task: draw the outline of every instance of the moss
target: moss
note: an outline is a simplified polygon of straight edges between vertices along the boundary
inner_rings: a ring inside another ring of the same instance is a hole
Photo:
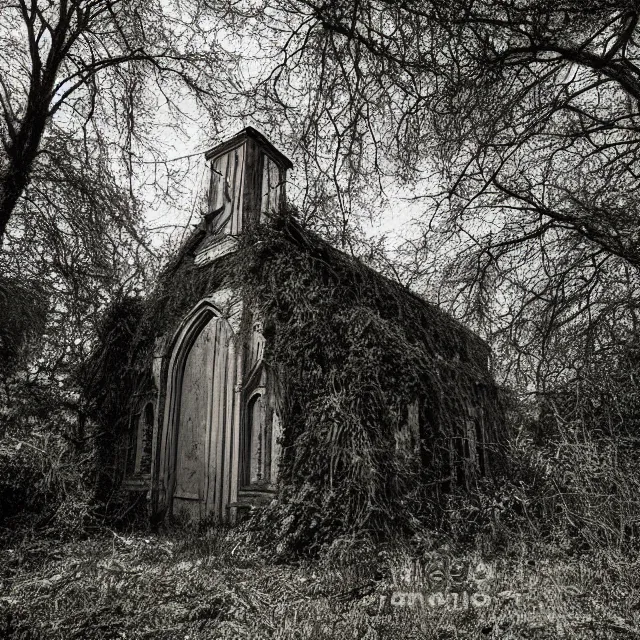
[[[470,411],[478,411],[492,441],[497,440],[501,415],[495,387],[487,367],[488,349],[481,340],[439,309],[300,228],[291,216],[282,216],[268,227],[256,228],[244,236],[241,254],[245,297],[264,317],[266,343],[265,360],[279,382],[281,416],[284,432],[280,498],[258,518],[257,524],[276,538],[293,549],[320,544],[331,537],[356,530],[380,534],[412,530],[432,519],[442,491],[465,472],[463,450],[458,454],[450,442],[462,444]],[[412,457],[397,446],[398,437],[407,426],[409,404],[417,403],[420,415],[420,442],[418,455]]]

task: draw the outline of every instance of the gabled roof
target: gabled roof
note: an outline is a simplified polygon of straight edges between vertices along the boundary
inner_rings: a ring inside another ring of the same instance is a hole
[[[254,139],[260,146],[268,151],[269,155],[287,169],[290,169],[294,166],[290,159],[281,152],[261,133],[251,126],[245,128],[231,138],[220,144],[205,152],[205,158],[209,160],[226,152],[238,146],[247,139]]]

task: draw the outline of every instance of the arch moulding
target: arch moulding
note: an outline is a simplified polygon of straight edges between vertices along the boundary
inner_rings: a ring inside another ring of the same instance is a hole
[[[162,380],[158,403],[164,405],[160,438],[154,438],[154,444],[159,442],[159,451],[153,453],[154,468],[152,474],[157,493],[154,502],[154,511],[164,513],[171,505],[175,479],[175,463],[183,376],[186,360],[190,350],[202,330],[215,317],[225,321],[231,329],[228,347],[228,361],[225,379],[225,412],[228,417],[225,421],[215,474],[219,483],[215,504],[206,505],[213,515],[225,519],[227,515],[224,506],[234,499],[235,489],[231,480],[237,473],[232,461],[237,460],[238,436],[235,417],[239,412],[238,377],[241,373],[241,349],[236,348],[235,337],[239,329],[242,312],[242,304],[231,290],[225,289],[199,301],[184,318],[170,340],[162,338],[159,342],[164,353],[155,353],[155,362],[166,363],[166,367],[160,366],[167,373],[160,376]],[[215,452],[210,451],[208,440],[204,456],[207,463],[215,458]]]

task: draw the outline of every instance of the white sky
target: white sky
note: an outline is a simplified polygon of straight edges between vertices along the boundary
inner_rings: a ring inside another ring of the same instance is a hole
[[[188,141],[175,144],[166,160],[179,159],[174,162],[188,167],[185,178],[181,185],[185,191],[178,207],[165,202],[157,209],[147,211],[146,222],[150,228],[161,227],[152,239],[153,246],[160,246],[173,226],[195,225],[200,221],[199,204],[205,196],[208,182],[209,171],[204,157],[205,151],[218,143],[230,138],[245,127],[239,121],[238,126],[230,127],[228,135],[222,135],[217,142],[208,144],[205,133],[193,127]],[[404,195],[400,189],[396,189],[397,193],[391,201],[388,209],[380,212],[378,219],[365,225],[364,230],[369,237],[387,236],[389,249],[410,234],[411,220],[421,213],[421,206],[402,200]],[[288,174],[287,194],[289,199],[295,203],[296,195],[304,189],[302,172],[297,172],[294,160],[294,167]],[[279,148],[285,155],[290,156],[287,149]],[[178,238],[183,235],[180,229],[177,233]]]

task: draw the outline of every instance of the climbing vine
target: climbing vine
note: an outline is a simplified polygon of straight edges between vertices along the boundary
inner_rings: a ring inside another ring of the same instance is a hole
[[[248,525],[287,551],[310,550],[344,533],[363,532],[379,536],[398,531],[411,532],[436,517],[443,493],[460,483],[468,485],[497,460],[488,456],[498,449],[501,417],[497,391],[488,369],[488,348],[480,339],[435,306],[334,248],[317,236],[301,228],[293,214],[286,212],[264,224],[245,230],[236,251],[202,267],[194,263],[193,252],[205,233],[197,231],[161,277],[157,287],[139,310],[136,328],[127,344],[129,366],[150,374],[154,339],[173,334],[188,311],[204,297],[222,288],[234,289],[242,298],[246,314],[239,338],[243,341],[253,313],[262,318],[266,343],[264,360],[276,389],[277,409],[283,428],[278,494],[275,500],[251,519]],[[115,397],[125,393],[118,373],[106,366],[102,384],[112,387]],[[113,341],[103,343],[106,350],[117,348]],[[480,434],[482,442],[472,443],[474,433]]]
[[[394,530],[411,531],[435,515],[442,493],[457,482],[469,484],[481,470],[467,460],[474,455],[487,469],[489,449],[497,447],[501,414],[497,392],[487,367],[488,349],[482,341],[442,311],[300,228],[293,217],[285,215],[264,227],[254,229],[244,237],[241,255],[245,296],[264,318],[266,344],[265,358],[279,385],[279,409],[284,427],[280,497],[256,521],[273,538],[273,525],[280,531],[275,538],[294,549],[316,545],[344,532],[363,531],[379,535]],[[417,407],[418,442],[410,442],[409,406]],[[483,451],[472,452],[468,429],[481,430]]]

